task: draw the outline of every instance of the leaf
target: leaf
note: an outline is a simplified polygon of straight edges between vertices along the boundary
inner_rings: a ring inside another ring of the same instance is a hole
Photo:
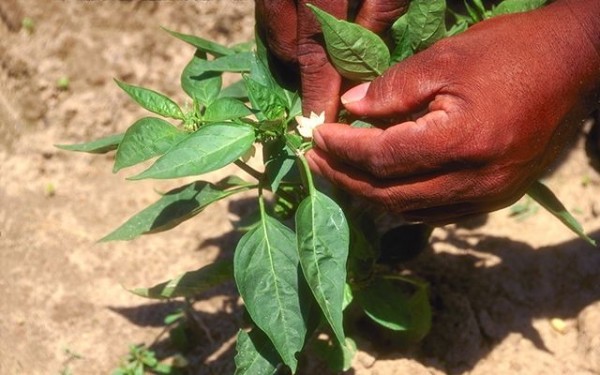
[[[409,43],[414,52],[422,50],[428,47],[445,36],[446,32],[445,22],[446,4],[446,0],[414,0],[410,3],[408,11],[393,24],[392,29],[392,34],[396,44]]]
[[[230,260],[226,260],[213,263],[194,271],[184,273],[169,281],[161,283],[149,288],[137,288],[130,291],[133,293],[142,297],[157,299],[164,299],[180,297],[192,297],[206,291],[223,283],[233,279],[233,265]]]
[[[278,365],[281,361],[273,345],[265,334],[255,327],[252,331],[248,332],[242,330],[238,331],[236,349],[237,353],[235,357],[236,370],[234,375],[275,375],[278,371]]]
[[[233,98],[221,98],[217,99],[207,107],[203,117],[203,121],[216,122],[240,118],[251,115],[252,113],[240,100]]]
[[[119,87],[125,91],[131,98],[144,108],[154,113],[167,117],[178,119],[184,119],[184,114],[176,103],[166,96],[162,94],[146,88],[130,85],[116,79],[115,81]]]
[[[353,359],[357,351],[357,347],[355,342],[352,338],[347,337],[344,345],[339,345],[328,340],[318,339],[313,344],[316,354],[320,357],[324,359],[330,369],[335,372],[348,371],[351,367]]]
[[[254,80],[249,76],[244,76],[244,80],[246,85],[249,99],[252,105],[252,108],[257,111],[256,116],[260,121],[280,119],[284,118],[286,104],[272,89]]]
[[[125,134],[116,134],[105,137],[89,142],[78,144],[73,144],[69,145],[61,144],[55,145],[55,147],[65,150],[70,151],[83,152],[97,154],[103,154],[115,150],[123,139]]]
[[[205,106],[213,102],[219,95],[222,84],[221,72],[209,72],[205,71],[204,59],[196,54],[183,70],[181,77],[181,85],[184,91],[192,98],[198,101]]]
[[[406,331],[414,340],[418,340],[425,336],[431,325],[431,314],[426,285],[413,282],[409,283],[403,280],[392,280],[377,276],[367,287],[354,291],[354,298],[372,320],[384,327],[394,331]]]
[[[300,297],[300,281],[302,276],[299,267],[298,255],[295,248],[294,233],[283,224],[263,213],[260,225],[245,234],[239,242],[236,248],[234,258],[234,274],[237,286],[246,306],[248,313],[257,326],[267,335],[286,364],[295,372],[297,365],[296,354],[302,349],[307,333],[307,329]]]
[[[190,44],[200,50],[200,51],[208,53],[216,57],[231,55],[236,52],[232,49],[222,45],[199,37],[187,34],[184,34],[167,29],[163,27],[163,29],[173,36],[185,42]]]
[[[265,162],[265,173],[270,186],[273,192],[277,191],[282,181],[292,170],[296,161],[295,153],[286,145],[285,139],[279,138],[271,142],[265,144],[263,149]]]
[[[406,17],[400,17],[394,24],[392,28],[392,34],[395,41],[396,45],[391,55],[390,60],[392,64],[399,62],[413,55],[414,53],[411,36],[409,34],[409,25]]]
[[[297,244],[303,273],[314,296],[337,339],[341,343],[345,342],[342,322],[343,318],[342,314],[344,297],[344,287],[346,280],[346,264],[349,248],[349,227],[342,210],[332,199],[314,189],[309,196],[302,201],[296,213]]]
[[[548,1],[544,0],[505,0],[492,9],[492,16],[496,16],[504,14],[525,12],[533,10],[538,8],[544,5]]]
[[[361,81],[372,80],[380,75],[389,67],[390,55],[387,47],[381,38],[369,30],[357,24],[340,20],[312,5],[307,4],[313,12],[321,25],[328,53],[333,64],[341,75],[349,79]]]
[[[219,97],[230,97],[239,99],[244,100],[248,98],[248,94],[246,88],[244,80],[240,80],[222,89],[219,94]]]
[[[147,178],[166,179],[198,175],[219,169],[236,160],[247,152],[252,146],[255,140],[254,128],[247,125],[227,123],[217,123],[203,126],[197,131],[191,134],[173,147],[146,170],[139,174],[130,178],[132,180],[138,180]]]
[[[553,215],[558,219],[566,226],[584,240],[593,246],[597,246],[595,240],[587,236],[580,223],[573,217],[550,189],[539,181],[537,181],[531,186],[527,192],[527,194]]]
[[[100,240],[102,242],[118,240],[130,240],[144,234],[161,232],[172,228],[196,215],[209,205],[240,191],[236,189],[231,190],[202,181],[197,181],[170,191],[165,194],[156,202],[132,217],[117,229]]]
[[[117,150],[113,172],[116,172],[123,168],[135,165],[165,152],[188,135],[184,132],[179,130],[168,122],[158,118],[147,117],[139,120],[129,127]]]
[[[249,72],[251,61],[253,54],[252,52],[242,52],[231,55],[220,57],[213,60],[200,60],[198,63],[198,68],[205,72],[211,71],[212,72],[229,72],[240,73]]]
[[[457,35],[467,30],[469,26],[468,22],[466,21],[460,20],[462,21],[457,21],[446,33],[446,37]]]

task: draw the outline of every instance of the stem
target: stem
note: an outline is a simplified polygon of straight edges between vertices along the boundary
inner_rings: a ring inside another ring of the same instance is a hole
[[[297,159],[301,166],[302,176],[306,186],[308,189],[309,195],[314,195],[315,191],[314,183],[312,175],[306,159],[304,156],[303,152],[297,152]]]
[[[247,173],[259,181],[262,181],[263,177],[262,173],[249,166],[249,165],[244,162],[240,160],[237,160],[233,163],[245,172]]]
[[[420,288],[427,286],[427,284],[417,280],[415,280],[405,276],[393,274],[394,275],[388,274],[380,276],[384,279],[390,280],[401,281],[414,285]]]

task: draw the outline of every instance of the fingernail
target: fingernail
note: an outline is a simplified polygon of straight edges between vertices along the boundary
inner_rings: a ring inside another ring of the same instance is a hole
[[[370,82],[366,82],[368,83],[361,84],[349,90],[341,97],[341,101],[344,105],[362,100],[365,97],[370,85]]]

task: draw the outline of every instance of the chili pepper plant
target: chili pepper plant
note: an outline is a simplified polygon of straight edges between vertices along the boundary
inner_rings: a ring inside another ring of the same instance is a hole
[[[156,159],[147,169],[127,179],[172,179],[203,175],[234,163],[242,173],[217,181],[197,180],[164,193],[155,202],[132,217],[100,241],[131,240],[139,236],[166,231],[199,214],[208,206],[224,199],[234,199],[236,194],[253,192],[258,215],[239,240],[232,259],[220,260],[152,287],[132,290],[138,295],[156,299],[190,298],[233,278],[248,314],[248,325],[240,328],[237,339],[236,374],[273,374],[283,371],[297,372],[300,353],[308,346],[316,346],[336,371],[348,369],[357,346],[344,330],[344,311],[351,305],[381,327],[418,340],[428,332],[432,322],[426,283],[415,276],[404,275],[378,264],[381,248],[372,222],[365,221],[336,191],[315,180],[303,154],[312,147],[311,129],[322,121],[317,113],[306,119],[301,116],[301,96],[283,87],[271,73],[265,48],[260,41],[229,47],[199,37],[166,30],[171,35],[195,47],[196,51],[181,74],[181,87],[189,97],[188,105],[181,105],[161,93],[117,80],[117,85],[142,107],[154,114],[137,120],[123,133],[82,144],[58,146],[68,150],[96,153],[116,151],[113,171],[117,172],[151,159]],[[506,0],[491,9],[486,9],[480,0],[466,2],[467,16],[447,9],[445,0],[413,0],[406,14],[396,21],[390,31],[393,42],[391,48],[377,35],[351,22],[340,20],[313,6],[309,6],[320,23],[331,62],[346,79],[358,82],[375,79],[390,66],[426,48],[438,40],[464,31],[475,22],[504,13],[524,11],[543,5],[544,0]],[[581,236],[591,242],[574,219],[544,185],[536,183],[528,193]],[[251,167],[244,158],[258,146],[262,154],[261,168]],[[223,88],[224,72],[239,74],[239,81]],[[371,126],[361,120],[349,126]]]

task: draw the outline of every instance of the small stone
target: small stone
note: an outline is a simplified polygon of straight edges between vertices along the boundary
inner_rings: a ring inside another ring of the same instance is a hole
[[[565,334],[566,333],[568,328],[567,323],[563,320],[559,318],[554,318],[550,320],[550,324],[553,329],[557,332],[561,334]]]

